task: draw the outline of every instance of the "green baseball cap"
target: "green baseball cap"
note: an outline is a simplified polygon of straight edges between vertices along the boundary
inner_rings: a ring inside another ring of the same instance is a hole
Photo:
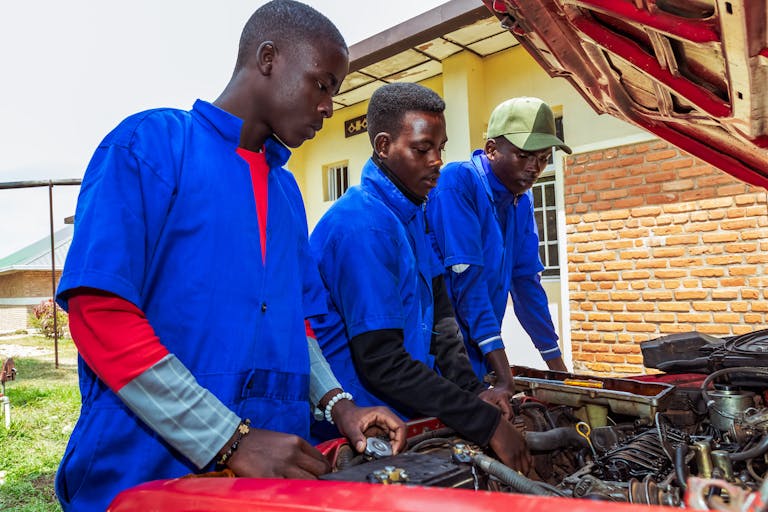
[[[487,139],[503,136],[510,142],[523,151],[537,151],[553,147],[558,147],[570,155],[573,151],[560,139],[556,135],[555,120],[554,115],[550,107],[540,99],[532,97],[520,97],[507,100],[497,106],[491,114],[488,125]]]

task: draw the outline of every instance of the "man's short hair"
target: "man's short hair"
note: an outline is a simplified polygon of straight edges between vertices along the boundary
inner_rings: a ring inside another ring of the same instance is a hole
[[[240,38],[236,69],[242,68],[247,62],[249,58],[263,41],[273,41],[280,49],[294,47],[320,40],[330,41],[347,50],[346,42],[336,26],[325,16],[310,6],[294,0],[272,0],[257,9],[249,19],[244,27]]]
[[[443,113],[445,109],[445,103],[439,95],[430,89],[415,83],[391,83],[381,87],[374,92],[369,103],[367,113],[367,130],[372,144],[377,133],[388,132],[394,139],[398,137],[402,128],[402,119],[406,113],[415,111],[420,112]]]

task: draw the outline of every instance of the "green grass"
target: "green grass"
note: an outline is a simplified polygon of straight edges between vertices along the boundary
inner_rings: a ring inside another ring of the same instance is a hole
[[[10,429],[6,429],[0,420],[0,476],[0,502],[0,510],[35,511],[61,511],[54,493],[53,484],[54,476],[70,434],[79,414],[80,395],[77,385],[76,352],[71,340],[66,339],[59,342],[59,369],[54,368],[54,354],[14,357],[17,373],[17,379],[6,383],[6,395],[10,398],[12,423]],[[24,338],[0,338],[0,345],[9,344],[44,348],[53,351],[53,340],[31,336]]]

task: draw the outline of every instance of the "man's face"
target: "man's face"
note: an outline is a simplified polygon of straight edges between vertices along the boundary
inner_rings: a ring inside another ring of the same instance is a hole
[[[548,148],[532,152],[524,151],[516,147],[503,136],[499,136],[486,142],[485,151],[490,163],[492,171],[505,187],[511,192],[518,195],[524,193],[530,189],[539,177],[546,166],[552,150]]]
[[[442,152],[447,141],[446,130],[444,115],[440,113],[412,111],[406,113],[401,121],[401,130],[396,139],[391,139],[388,134],[381,134],[376,137],[387,136],[386,141],[377,143],[377,152],[387,165],[409,191],[419,197],[426,197],[430,190],[436,186],[442,164]]]
[[[272,100],[272,112],[269,123],[273,133],[288,146],[294,148],[313,137],[322,127],[324,119],[333,116],[333,107],[332,98],[337,92],[348,71],[348,55],[345,49],[329,41],[320,39],[285,52],[279,53],[275,61],[275,93]]]

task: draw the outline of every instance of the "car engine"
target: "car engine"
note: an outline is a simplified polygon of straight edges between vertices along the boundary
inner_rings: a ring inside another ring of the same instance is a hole
[[[512,366],[517,393],[512,401],[514,427],[523,433],[533,457],[532,469],[525,476],[501,464],[489,449],[480,449],[434,419],[411,423],[407,451],[392,457],[387,443],[372,439],[365,454],[355,454],[348,445],[340,445],[333,455],[334,471],[323,479],[447,487],[671,506],[694,506],[698,498],[702,508],[739,509],[740,499],[759,490],[768,471],[768,410],[765,392],[768,388],[768,368],[760,366],[734,366],[695,372],[648,375],[632,379],[603,378]],[[659,360],[659,351],[651,346],[652,356]]]

